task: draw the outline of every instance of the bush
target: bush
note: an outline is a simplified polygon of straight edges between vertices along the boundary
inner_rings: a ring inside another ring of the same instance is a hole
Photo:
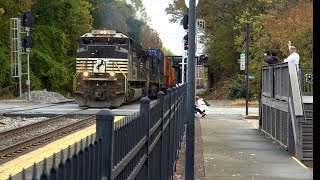
[[[238,99],[245,98],[246,96],[246,88],[245,77],[246,76],[237,74],[233,79],[230,84],[227,93],[226,98],[229,99]]]

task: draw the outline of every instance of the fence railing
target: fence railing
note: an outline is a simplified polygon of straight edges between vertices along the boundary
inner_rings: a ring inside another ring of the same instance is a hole
[[[140,101],[140,111],[114,123],[114,114],[109,109],[101,110],[96,116],[96,133],[88,137],[80,142],[80,148],[76,143],[72,153],[69,145],[68,154],[64,159],[64,154],[62,150],[59,157],[60,163],[56,164],[56,153],[53,157],[52,167],[47,168],[47,159],[43,160],[43,169],[38,176],[36,166],[34,164],[32,179],[84,180],[99,179],[117,180],[132,179],[168,180],[173,178],[175,165],[182,139],[186,118],[186,97],[187,83],[178,88],[168,89],[166,93],[160,91],[157,95],[157,100],[151,104],[149,98],[143,97]],[[25,169],[22,172],[22,180],[27,179]]]
[[[274,140],[287,149],[290,154],[294,155],[297,159],[301,160],[302,156],[302,125],[301,123],[305,121],[304,116],[301,92],[301,86],[299,85],[298,76],[295,65],[292,61],[288,63],[283,63],[270,66],[266,66],[262,68],[261,95],[259,110],[259,129],[268,135]]]

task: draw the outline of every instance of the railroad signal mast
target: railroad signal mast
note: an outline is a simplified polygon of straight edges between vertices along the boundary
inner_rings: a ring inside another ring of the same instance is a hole
[[[188,39],[188,35],[189,21],[188,14],[184,15],[184,16],[182,20],[183,22],[183,28],[184,28],[186,33],[188,33],[184,36],[183,41],[183,46],[184,48],[182,56],[182,60],[181,65],[182,65],[181,82],[183,85],[186,81],[186,76],[184,76],[188,73],[185,73],[186,69],[185,65],[187,64],[188,56],[188,50],[189,46]]]
[[[10,18],[10,33],[11,55],[11,76],[14,78],[19,78],[19,95],[21,98],[22,94],[22,76],[23,74],[27,74],[27,78],[26,83],[28,91],[28,95],[26,99],[31,100],[30,91],[30,67],[29,60],[30,48],[34,48],[34,43],[33,38],[29,37],[29,33],[34,24],[34,17],[31,13],[27,12],[26,12],[22,14],[21,18]],[[22,73],[22,60],[21,55],[26,55],[27,59],[27,73]],[[25,36],[21,39],[21,34],[26,34],[26,36]]]

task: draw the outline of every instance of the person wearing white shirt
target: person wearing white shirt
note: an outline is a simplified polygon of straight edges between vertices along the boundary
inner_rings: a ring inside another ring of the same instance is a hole
[[[206,112],[206,107],[205,109],[202,103],[203,101],[201,97],[200,99],[197,95],[195,98],[196,98],[195,101],[196,99],[195,104],[195,110],[203,116],[201,117],[205,117],[206,115],[205,110]],[[208,111],[208,107],[205,105],[207,104],[203,104],[207,107],[207,111]]]
[[[296,66],[297,72],[299,72],[299,59],[300,59],[299,55],[296,51],[296,50],[295,46],[292,46],[290,41],[288,42],[288,46],[290,53],[290,55],[283,61],[286,62],[295,62]]]

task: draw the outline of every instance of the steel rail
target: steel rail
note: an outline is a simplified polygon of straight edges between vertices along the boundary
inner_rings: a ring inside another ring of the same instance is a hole
[[[91,116],[74,123],[70,124],[55,130],[33,137],[29,139],[6,148],[0,149],[0,157],[4,157],[13,153],[18,152],[21,150],[22,150],[35,144],[43,142],[55,136],[56,136],[75,130],[93,123],[91,122],[95,122],[95,116]]]
[[[65,115],[61,115],[59,116],[58,116],[44,120],[30,124],[13,129],[6,131],[0,132],[0,140],[5,138],[10,137],[14,135],[18,135],[23,133],[32,129],[38,128],[42,126],[49,125],[47,124],[52,124],[59,121],[63,120],[68,117]]]

